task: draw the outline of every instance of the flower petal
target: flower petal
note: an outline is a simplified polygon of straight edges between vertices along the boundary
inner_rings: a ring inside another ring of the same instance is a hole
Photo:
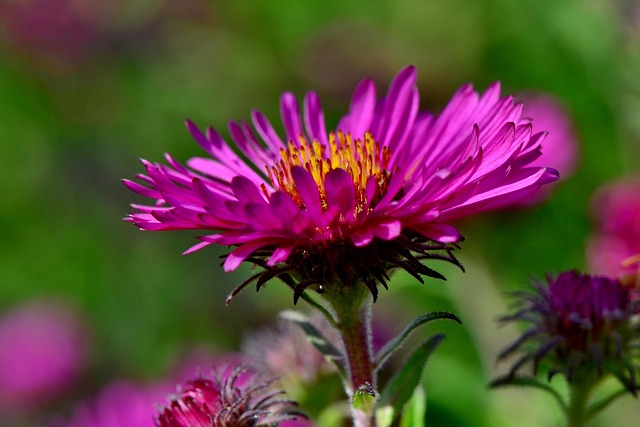
[[[303,135],[302,126],[300,119],[300,113],[298,103],[295,97],[292,93],[287,92],[281,96],[281,115],[288,140],[293,141],[297,143],[301,135]]]
[[[325,177],[325,188],[328,206],[337,206],[343,215],[352,214],[356,204],[356,197],[354,184],[351,175],[343,169],[336,169],[329,171]]]
[[[304,119],[307,132],[311,140],[318,140],[323,145],[328,146],[327,132],[325,127],[324,114],[317,94],[313,92],[309,92],[305,98]]]
[[[242,203],[260,203],[265,204],[266,202],[263,195],[255,184],[250,180],[240,175],[233,178],[230,185],[233,192],[238,201]]]
[[[372,230],[375,236],[381,239],[386,240],[393,240],[401,234],[402,230],[402,223],[398,220],[394,220],[390,221],[386,221],[376,225]]]
[[[295,248],[295,245],[291,245],[289,246],[280,246],[275,249],[270,257],[267,262],[267,266],[273,266],[281,262],[284,262]]]
[[[309,213],[315,221],[320,222],[322,211],[320,201],[321,203],[318,187],[311,174],[303,168],[299,166],[295,166],[291,168],[291,174],[299,194]]]
[[[253,124],[261,137],[274,152],[278,152],[279,149],[285,145],[275,131],[273,127],[265,116],[261,112],[254,110],[251,115]]]
[[[376,95],[374,82],[370,79],[365,79],[359,84],[354,93],[348,114],[341,119],[337,129],[349,133],[356,139],[362,139],[366,131],[370,129],[375,109],[376,101],[375,97]]]

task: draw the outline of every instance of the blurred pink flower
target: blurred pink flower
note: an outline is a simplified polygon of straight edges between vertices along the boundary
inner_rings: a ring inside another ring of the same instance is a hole
[[[632,263],[626,269],[621,266],[622,262],[633,255],[640,253],[640,177],[618,181],[604,186],[597,191],[593,199],[592,207],[596,223],[596,230],[588,245],[587,254],[590,270],[599,274],[617,275],[630,273],[626,270],[636,268]]]
[[[522,114],[524,118],[529,118],[533,126],[533,132],[546,131],[547,135],[542,144],[542,155],[532,162],[530,166],[538,167],[545,166],[551,167],[558,171],[560,180],[564,180],[572,174],[576,167],[579,156],[579,147],[574,133],[571,119],[568,113],[558,100],[548,94],[538,93],[530,93],[521,95],[524,102]],[[537,192],[526,199],[519,200],[512,206],[523,207],[534,205],[543,202],[553,190],[555,183],[542,188]]]
[[[55,423],[54,427],[154,427],[153,419],[154,409],[159,403],[163,401],[169,387],[162,387],[158,386],[152,387],[144,386],[124,380],[116,380],[105,387],[94,401],[78,405],[69,421]]]
[[[322,354],[314,348],[304,332],[299,326],[288,321],[283,321],[274,328],[264,328],[256,331],[245,338],[243,345],[244,352],[247,356],[249,365],[259,371],[268,372],[276,377],[286,390],[291,393],[290,387],[287,386],[311,383],[324,375],[335,372],[334,366],[326,360]],[[339,339],[336,332],[330,328],[327,321],[320,317],[313,317],[313,324],[333,343],[338,343]]]
[[[85,366],[87,358],[87,337],[84,326],[79,317],[69,306],[58,301],[36,300],[12,308],[0,318],[0,407],[29,408],[51,400],[74,383]]]
[[[210,374],[214,366],[238,366],[246,363],[246,359],[245,355],[237,352],[232,352],[222,353],[204,345],[200,345],[190,350],[185,354],[179,356],[171,364],[170,373],[166,380],[172,383],[183,383],[193,379],[194,375],[198,376]]]
[[[534,131],[547,131],[548,135],[542,143],[542,155],[532,162],[531,166],[548,166],[557,170],[561,179],[565,179],[572,174],[577,164],[579,154],[578,143],[575,136],[571,119],[567,110],[553,96],[538,93],[523,96],[524,103],[522,116],[531,118]]]
[[[18,50],[30,53],[41,61],[46,58],[71,61],[79,59],[86,54],[96,40],[96,30],[89,25],[76,13],[72,0],[25,0],[19,1],[0,2],[0,21],[5,43]]]

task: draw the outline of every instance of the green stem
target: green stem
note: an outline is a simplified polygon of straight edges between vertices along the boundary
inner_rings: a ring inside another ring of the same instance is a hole
[[[369,312],[369,307],[362,307],[357,314],[350,318],[344,318],[340,320],[337,326],[343,340],[347,357],[349,361],[349,368],[352,391],[367,385],[374,387],[373,366],[371,354],[370,334],[368,322]]]
[[[342,339],[348,364],[349,384],[345,384],[347,393],[352,401],[351,409],[355,427],[375,427],[375,418],[374,405],[355,403],[363,400],[353,398],[356,393],[375,394],[376,383],[375,379],[371,340],[371,298],[365,286],[353,286],[349,287],[336,285],[334,290],[327,290],[324,296],[331,305],[336,314],[336,328]]]
[[[589,382],[579,383],[570,384],[570,392],[566,415],[567,415],[567,427],[585,427],[590,417],[587,409],[590,394],[593,388],[593,384]]]

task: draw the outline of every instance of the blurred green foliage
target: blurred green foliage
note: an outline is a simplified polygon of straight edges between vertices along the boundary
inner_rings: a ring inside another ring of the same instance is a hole
[[[601,183],[638,170],[640,131],[640,9],[634,1],[594,0],[370,1],[228,0],[119,0],[111,2],[88,1],[77,11],[77,2],[60,1],[55,8],[74,15],[83,32],[79,43],[68,23],[33,30],[14,16],[19,0],[0,3],[0,185],[0,310],[34,296],[51,295],[68,297],[82,309],[93,332],[92,389],[114,376],[149,378],[161,375],[170,361],[202,342],[222,351],[237,348],[244,331],[272,322],[278,310],[292,306],[292,295],[275,281],[256,296],[250,289],[225,308],[224,296],[249,273],[247,268],[225,275],[218,266],[222,249],[207,249],[184,258],[179,254],[195,242],[191,233],[143,233],[120,221],[138,199],[118,181],[143,171],[136,158],[160,160],[165,151],[182,160],[202,153],[183,127],[184,118],[215,127],[226,135],[226,121],[247,119],[252,108],[258,108],[276,123],[279,93],[290,90],[301,96],[308,90],[316,90],[323,101],[329,127],[344,113],[356,81],[369,74],[384,88],[393,74],[409,63],[418,65],[422,107],[438,111],[457,87],[470,80],[482,91],[492,80],[501,80],[505,92],[532,90],[552,93],[569,108],[581,146],[580,165],[574,176],[558,185],[548,202],[532,208],[487,215],[460,225],[467,239],[461,246],[467,273],[450,270],[449,282],[420,285],[400,273],[376,305],[377,314],[397,331],[413,316],[431,310],[452,309],[466,321],[463,327],[446,324],[429,326],[446,332],[448,337],[429,364],[425,377],[430,425],[480,426],[551,425],[559,420],[551,401],[525,392],[487,391],[486,384],[496,371],[494,350],[508,341],[515,331],[495,332],[494,318],[505,311],[500,292],[521,287],[529,277],[584,266],[585,243],[591,231],[589,198]],[[609,416],[610,425],[625,425],[636,406]],[[41,0],[43,7],[28,13],[50,13],[53,2]]]

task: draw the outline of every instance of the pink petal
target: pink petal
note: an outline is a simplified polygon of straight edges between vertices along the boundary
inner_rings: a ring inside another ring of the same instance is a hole
[[[321,216],[321,208],[318,187],[310,173],[300,166],[294,166],[291,170],[291,174],[299,194],[309,213],[316,222],[320,224]]]
[[[245,215],[252,228],[261,229],[278,229],[282,227],[282,221],[272,213],[271,207],[265,204],[250,203],[245,206]]]
[[[255,127],[261,137],[274,152],[278,152],[279,149],[285,145],[277,134],[268,120],[260,111],[254,110],[252,113],[252,120]]]
[[[457,229],[450,225],[436,222],[430,222],[416,227],[411,227],[422,234],[426,237],[442,243],[454,243],[459,241],[462,237]]]
[[[297,215],[299,211],[296,205],[289,195],[281,191],[277,191],[271,195],[270,200],[270,204],[275,215],[281,216],[286,219],[291,219]]]
[[[365,228],[363,229],[354,231],[350,236],[352,241],[356,247],[363,247],[367,245],[372,241],[374,236],[372,230],[369,228]]]
[[[372,230],[375,236],[381,239],[386,240],[393,240],[401,234],[402,230],[402,223],[397,220],[393,220],[385,222],[376,225]]]
[[[249,179],[242,176],[237,176],[232,179],[230,186],[237,199],[242,203],[266,203],[264,196],[255,184]]]
[[[313,140],[317,140],[323,145],[328,146],[327,134],[325,126],[324,115],[319,99],[316,93],[310,92],[305,96],[304,120],[308,135]]]
[[[287,92],[282,95],[281,100],[281,107],[280,107],[283,123],[288,140],[292,141],[296,144],[299,140],[299,136],[303,135],[302,126],[300,119],[300,113],[298,103],[295,97],[292,93]]]
[[[281,262],[284,262],[295,248],[295,246],[281,246],[275,249],[273,253],[267,262],[267,266],[273,266]]]
[[[265,246],[273,243],[272,239],[258,239],[241,245],[230,253],[228,255],[223,265],[224,271],[229,272],[234,270],[244,261],[252,254],[257,250]]]
[[[355,189],[352,177],[343,169],[333,169],[326,174],[324,183],[329,206],[337,206],[342,214],[352,214],[356,204],[356,200]]]
[[[349,133],[355,138],[362,138],[367,130],[370,130],[370,126],[375,109],[376,101],[375,85],[371,79],[365,79],[359,84],[354,93],[351,103],[348,115],[342,118],[337,129]]]

